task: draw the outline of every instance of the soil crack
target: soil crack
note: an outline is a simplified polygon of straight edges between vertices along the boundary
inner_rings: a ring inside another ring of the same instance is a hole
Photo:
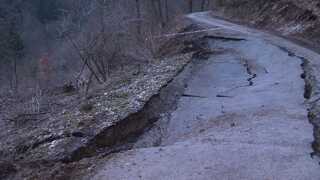
[[[186,97],[197,98],[206,98],[208,97],[196,95],[188,94],[183,94],[182,97]]]
[[[253,86],[254,84],[254,80],[257,76],[257,74],[253,72],[249,63],[248,60],[244,60],[244,64],[243,64],[246,69],[248,75],[251,76],[251,77],[246,80],[249,82],[249,86]]]
[[[281,50],[287,53],[289,57],[295,57],[301,60],[302,61],[301,66],[303,73],[301,74],[301,78],[304,79],[305,84],[304,91],[304,97],[306,100],[310,100],[314,97],[313,96],[317,95],[319,90],[317,85],[318,83],[309,60],[304,57],[296,55],[295,53],[283,47],[278,46]],[[320,131],[319,110],[320,106],[318,103],[320,98],[315,99],[317,100],[309,101],[310,108],[307,109],[308,113],[308,117],[310,124],[312,124],[313,128],[314,142],[313,140],[312,147],[314,151],[310,154],[312,158],[315,154],[316,155],[320,156]]]

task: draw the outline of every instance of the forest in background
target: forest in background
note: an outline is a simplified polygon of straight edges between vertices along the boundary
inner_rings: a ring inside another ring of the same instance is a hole
[[[179,0],[173,1],[163,0],[49,0],[1,0],[0,9],[0,95],[28,96],[46,89],[52,89],[62,86],[70,86],[87,89],[94,84],[103,84],[114,71],[125,71],[125,68],[137,68],[142,64],[148,63],[153,57],[155,42],[154,36],[164,33],[170,29],[170,23],[179,15],[208,8],[210,3],[208,0],[195,1],[191,0]]]

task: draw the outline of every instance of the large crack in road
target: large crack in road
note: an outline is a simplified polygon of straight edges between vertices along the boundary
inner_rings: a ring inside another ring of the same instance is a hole
[[[163,122],[159,121],[157,125],[159,129],[165,129],[157,146],[140,148],[112,155],[99,170],[92,179],[125,179],[198,180],[226,179],[231,180],[242,179],[246,180],[269,179],[316,180],[320,179],[319,160],[309,156],[313,151],[311,147],[313,126],[308,121],[308,108],[305,102],[305,81],[301,78],[305,73],[301,67],[301,61],[319,58],[320,56],[290,42],[274,36],[218,19],[213,18],[206,14],[199,13],[188,16],[194,21],[212,27],[218,27],[221,32],[215,32],[226,36],[237,35],[238,42],[232,39],[209,38],[210,48],[215,49],[224,49],[223,53],[210,55],[209,59],[197,64],[183,96],[179,101],[175,110]]]
[[[244,65],[247,71],[248,75],[252,76],[246,80],[249,82],[249,86],[253,86],[254,84],[253,80],[256,78],[257,78],[257,74],[252,72],[251,66],[250,65],[248,61],[246,59]]]

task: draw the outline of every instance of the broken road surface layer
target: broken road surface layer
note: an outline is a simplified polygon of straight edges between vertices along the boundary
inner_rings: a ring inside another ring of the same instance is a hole
[[[211,17],[205,13],[196,13],[189,16],[193,21],[208,27],[218,27],[219,29],[211,34],[242,37],[243,41],[236,41],[231,39],[210,39],[209,42],[212,49],[223,49],[223,53],[214,54],[206,61],[198,65],[189,83],[184,96],[179,100],[177,109],[171,114],[170,120],[166,126],[166,132],[162,138],[162,146],[136,149],[112,155],[105,164],[92,179],[135,180],[141,179],[178,180],[234,180],[238,179],[251,180],[263,179],[274,180],[320,180],[320,172],[319,159],[309,156],[312,151],[311,144],[313,140],[312,127],[307,118],[307,105],[304,98],[304,80],[300,77],[303,72],[301,65],[301,56],[309,60],[320,59],[320,55],[281,38]],[[291,55],[290,50],[297,56]]]

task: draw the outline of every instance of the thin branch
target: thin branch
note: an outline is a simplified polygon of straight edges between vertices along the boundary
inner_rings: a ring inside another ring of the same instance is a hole
[[[161,35],[157,36],[153,36],[153,38],[157,38],[170,37],[185,35],[193,34],[197,33],[201,33],[209,31],[220,30],[222,29],[220,28],[211,28],[209,29],[201,30],[189,32],[179,33],[174,33]]]
[[[97,75],[94,70],[90,65],[87,60],[87,58],[83,57],[83,56],[80,49],[77,45],[68,34],[67,37],[71,43],[72,45],[76,50],[82,61],[89,69],[93,74],[96,80],[100,83],[102,83],[98,76]]]

